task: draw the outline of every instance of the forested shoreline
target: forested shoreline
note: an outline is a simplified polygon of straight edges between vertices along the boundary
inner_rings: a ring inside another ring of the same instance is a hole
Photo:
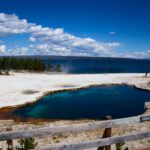
[[[60,72],[61,70],[61,69],[60,65],[53,66],[49,64],[44,63],[41,59],[35,58],[27,58],[11,57],[1,57],[0,60],[0,70],[5,70],[10,71],[8,70],[21,71],[19,70],[30,71],[38,72],[49,71],[55,71]]]

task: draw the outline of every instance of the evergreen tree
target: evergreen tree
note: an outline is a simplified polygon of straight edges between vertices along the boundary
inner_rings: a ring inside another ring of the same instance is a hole
[[[54,68],[51,64],[47,64],[45,63],[40,59],[35,58],[35,59],[30,58],[26,58],[10,57],[3,57],[1,58],[0,59],[0,70],[17,70],[15,71],[22,70],[33,71],[37,71],[38,73],[38,71],[42,72],[43,71],[52,71],[52,70],[60,72],[61,70],[61,69],[60,65],[58,65]]]

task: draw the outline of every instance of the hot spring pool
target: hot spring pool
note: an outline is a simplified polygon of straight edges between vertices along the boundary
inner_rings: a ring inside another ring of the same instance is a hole
[[[105,116],[110,115],[114,118],[119,118],[132,116],[142,114],[144,111],[144,102],[149,101],[150,99],[150,92],[146,91],[139,90],[131,86],[119,85],[113,85],[111,86],[100,86],[92,87],[84,89],[72,91],[62,92],[48,95],[44,97],[40,100],[30,105],[25,106],[18,109],[13,112],[14,115],[17,115],[26,118],[36,118],[63,119],[81,119],[85,118],[90,119],[103,119]]]

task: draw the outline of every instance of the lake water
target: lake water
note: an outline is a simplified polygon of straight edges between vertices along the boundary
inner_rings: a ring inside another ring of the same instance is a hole
[[[133,87],[130,86],[120,85],[113,86],[115,85],[111,86],[102,86],[92,87],[84,89],[72,91],[62,92],[48,95],[42,98],[42,99],[31,105],[22,107],[17,110],[14,111],[13,114],[16,115],[26,118],[30,117],[33,118],[39,118],[60,119],[79,119],[83,118],[94,119],[103,119],[105,116],[110,115],[114,118],[119,118],[132,116],[142,114],[144,111],[144,102],[150,100],[150,92],[139,90]]]
[[[39,57],[45,62],[49,64],[54,64],[52,65],[60,64],[64,72],[71,73],[77,73],[75,74],[82,73],[141,73],[150,72],[150,60],[131,59],[115,58],[96,58],[78,57],[50,57],[47,56],[43,57]]]

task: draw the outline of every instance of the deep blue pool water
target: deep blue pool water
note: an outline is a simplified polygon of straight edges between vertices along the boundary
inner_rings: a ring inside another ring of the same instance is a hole
[[[28,117],[35,118],[39,118],[60,119],[79,119],[83,118],[94,119],[103,119],[105,116],[110,115],[114,118],[128,117],[131,116],[142,114],[144,111],[144,102],[150,100],[150,92],[146,91],[139,90],[133,87],[130,86],[120,85],[113,86],[115,85],[111,86],[104,86],[90,87],[90,88],[73,91],[62,92],[48,95],[44,97],[39,101],[31,105],[26,106],[22,107],[17,110],[14,111],[13,114],[23,117],[28,118]]]

